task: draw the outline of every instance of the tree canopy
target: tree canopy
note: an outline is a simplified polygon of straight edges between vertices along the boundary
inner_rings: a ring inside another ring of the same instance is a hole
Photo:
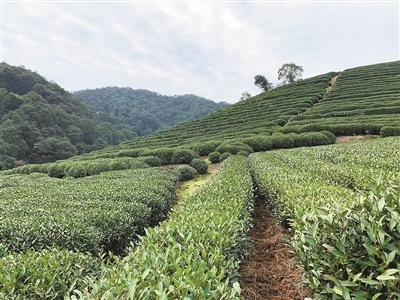
[[[130,130],[125,130],[124,126],[96,113],[93,109],[54,83],[48,81],[37,73],[24,68],[12,66],[5,63],[0,63],[0,168],[10,167],[17,159],[27,162],[41,162],[54,160],[85,152],[109,145],[116,144],[136,136],[136,133]]]
[[[273,88],[273,84],[270,82],[268,80],[264,75],[256,75],[254,79],[255,79],[254,84],[260,88],[261,88],[265,91],[268,91],[272,89]]]
[[[293,63],[285,63],[278,71],[278,80],[283,80],[283,84],[292,83],[302,78],[303,71],[304,71],[302,66],[297,65]]]
[[[227,103],[222,102],[218,103],[195,95],[166,96],[148,90],[116,87],[107,87],[105,88],[83,90],[75,93],[77,97],[86,103],[94,107],[97,111],[114,120],[128,127],[133,131],[140,135],[145,135],[153,132],[159,129],[170,127],[178,123],[195,119],[228,105]]]

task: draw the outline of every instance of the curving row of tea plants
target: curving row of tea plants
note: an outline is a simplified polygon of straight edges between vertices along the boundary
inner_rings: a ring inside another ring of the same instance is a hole
[[[216,175],[199,191],[183,199],[167,220],[158,227],[148,229],[138,246],[130,251],[125,258],[115,258],[108,262],[87,254],[62,250],[29,251],[0,258],[0,296],[7,298],[51,299],[73,296],[85,299],[177,299],[238,299],[241,290],[237,281],[239,262],[247,250],[247,232],[251,225],[252,199],[252,180],[246,157],[234,156],[224,162],[222,170]],[[106,176],[110,179],[121,171],[101,175],[96,177]],[[147,168],[139,172],[150,172]]]
[[[327,130],[337,135],[360,134],[370,133],[371,134],[381,134],[385,136],[394,135],[400,135],[400,61],[392,62],[360,67],[344,70],[338,77],[335,85],[331,92],[318,103],[305,112],[292,118],[286,126],[280,129],[283,133]]]
[[[280,218],[289,224],[292,232],[291,242],[306,273],[309,284],[321,298],[352,299],[398,299],[400,288],[400,144],[400,138],[388,138],[348,144],[260,153],[251,156],[250,161],[256,183]]]
[[[55,179],[42,174],[0,176],[0,256],[13,252],[25,251],[29,249],[38,250],[55,247],[72,250],[89,251],[94,253],[105,251],[121,252],[130,242],[135,240],[137,234],[143,233],[144,228],[150,225],[154,225],[165,218],[172,202],[175,198],[175,189],[178,177],[174,172],[159,168],[144,169],[109,172],[94,176],[77,179]]]

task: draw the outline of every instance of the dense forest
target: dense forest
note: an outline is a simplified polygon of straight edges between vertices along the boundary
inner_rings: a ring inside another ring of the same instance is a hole
[[[134,137],[136,134],[127,127],[112,121],[101,115],[55,83],[48,81],[37,73],[22,67],[16,67],[1,62],[0,67],[0,168],[6,168],[26,162],[45,162],[63,158],[101,148],[108,145],[117,144],[124,140]]]
[[[95,107],[96,111],[106,115],[106,116],[132,128],[138,135],[145,135],[162,128],[170,127],[178,123],[195,119],[226,106],[228,104],[223,102],[216,103],[210,100],[190,94],[177,96],[166,96],[148,90],[113,87],[83,90],[73,93],[83,101]]]

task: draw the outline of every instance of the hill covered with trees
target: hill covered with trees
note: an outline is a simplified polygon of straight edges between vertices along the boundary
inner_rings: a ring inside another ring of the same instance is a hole
[[[116,87],[104,87],[106,88],[90,89],[75,92],[74,94],[83,101],[93,106],[99,112],[121,123],[130,127],[139,135],[145,135],[153,132],[159,129],[170,127],[178,123],[193,120],[208,114],[228,105],[227,103],[222,102],[216,103],[210,100],[190,94],[175,96],[168,96],[159,94],[148,90]]]
[[[0,67],[0,160],[0,168],[6,168],[12,166],[18,160],[33,162],[45,162],[63,158],[101,148],[108,145],[117,144],[136,135],[129,128],[110,122],[105,117],[98,114],[91,108],[55,83],[47,81],[44,77],[23,67],[16,67],[1,62]]]

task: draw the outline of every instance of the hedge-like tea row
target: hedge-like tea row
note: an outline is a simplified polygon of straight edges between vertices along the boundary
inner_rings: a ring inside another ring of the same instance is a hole
[[[95,257],[89,254],[56,249],[40,251],[28,251],[24,253],[14,253],[4,257],[0,258],[0,299],[35,299],[39,300],[46,299],[63,299],[63,296],[72,293],[74,289],[82,289],[88,284],[89,278],[99,276],[103,262],[99,257]]]
[[[400,61],[392,62],[347,69],[340,74],[332,91],[319,102],[305,112],[292,118],[287,125],[277,130],[287,133],[292,132],[298,132],[327,130],[337,135],[365,134],[400,135],[399,127],[400,119]],[[380,131],[385,127],[397,127],[397,130],[386,130]]]
[[[55,177],[59,178],[66,177],[75,177],[75,178],[95,175],[103,172],[130,169],[135,169],[148,168],[150,164],[147,164],[145,159],[129,158],[105,158],[94,160],[80,161],[82,160],[67,160],[42,164],[29,164],[10,170],[3,172],[3,174],[30,174],[36,172],[48,174],[51,177]]]
[[[38,250],[51,247],[59,247],[74,250],[97,252],[102,250],[120,252],[147,226],[156,224],[165,217],[175,196],[175,189],[178,178],[174,172],[159,168],[149,168],[149,169],[129,170],[110,172],[99,175],[77,179],[54,179],[42,174],[0,176],[0,257],[11,251],[23,251],[27,249],[34,249]]]
[[[256,183],[281,218],[289,222],[292,232],[291,241],[299,259],[305,270],[309,284],[321,298],[354,299],[398,299],[400,295],[400,218],[400,163],[400,138],[385,139],[314,148],[307,148],[260,153],[251,156],[250,161]]]
[[[221,171],[211,179],[209,183],[196,193],[180,202],[175,211],[171,214],[170,218],[159,227],[150,229],[137,248],[113,268],[105,268],[99,280],[95,281],[92,286],[83,292],[85,298],[92,299],[96,298],[111,299],[217,299],[238,298],[239,294],[238,273],[239,260],[246,251],[247,247],[247,232],[251,224],[252,198],[252,182],[246,158],[234,155],[225,162]]]

